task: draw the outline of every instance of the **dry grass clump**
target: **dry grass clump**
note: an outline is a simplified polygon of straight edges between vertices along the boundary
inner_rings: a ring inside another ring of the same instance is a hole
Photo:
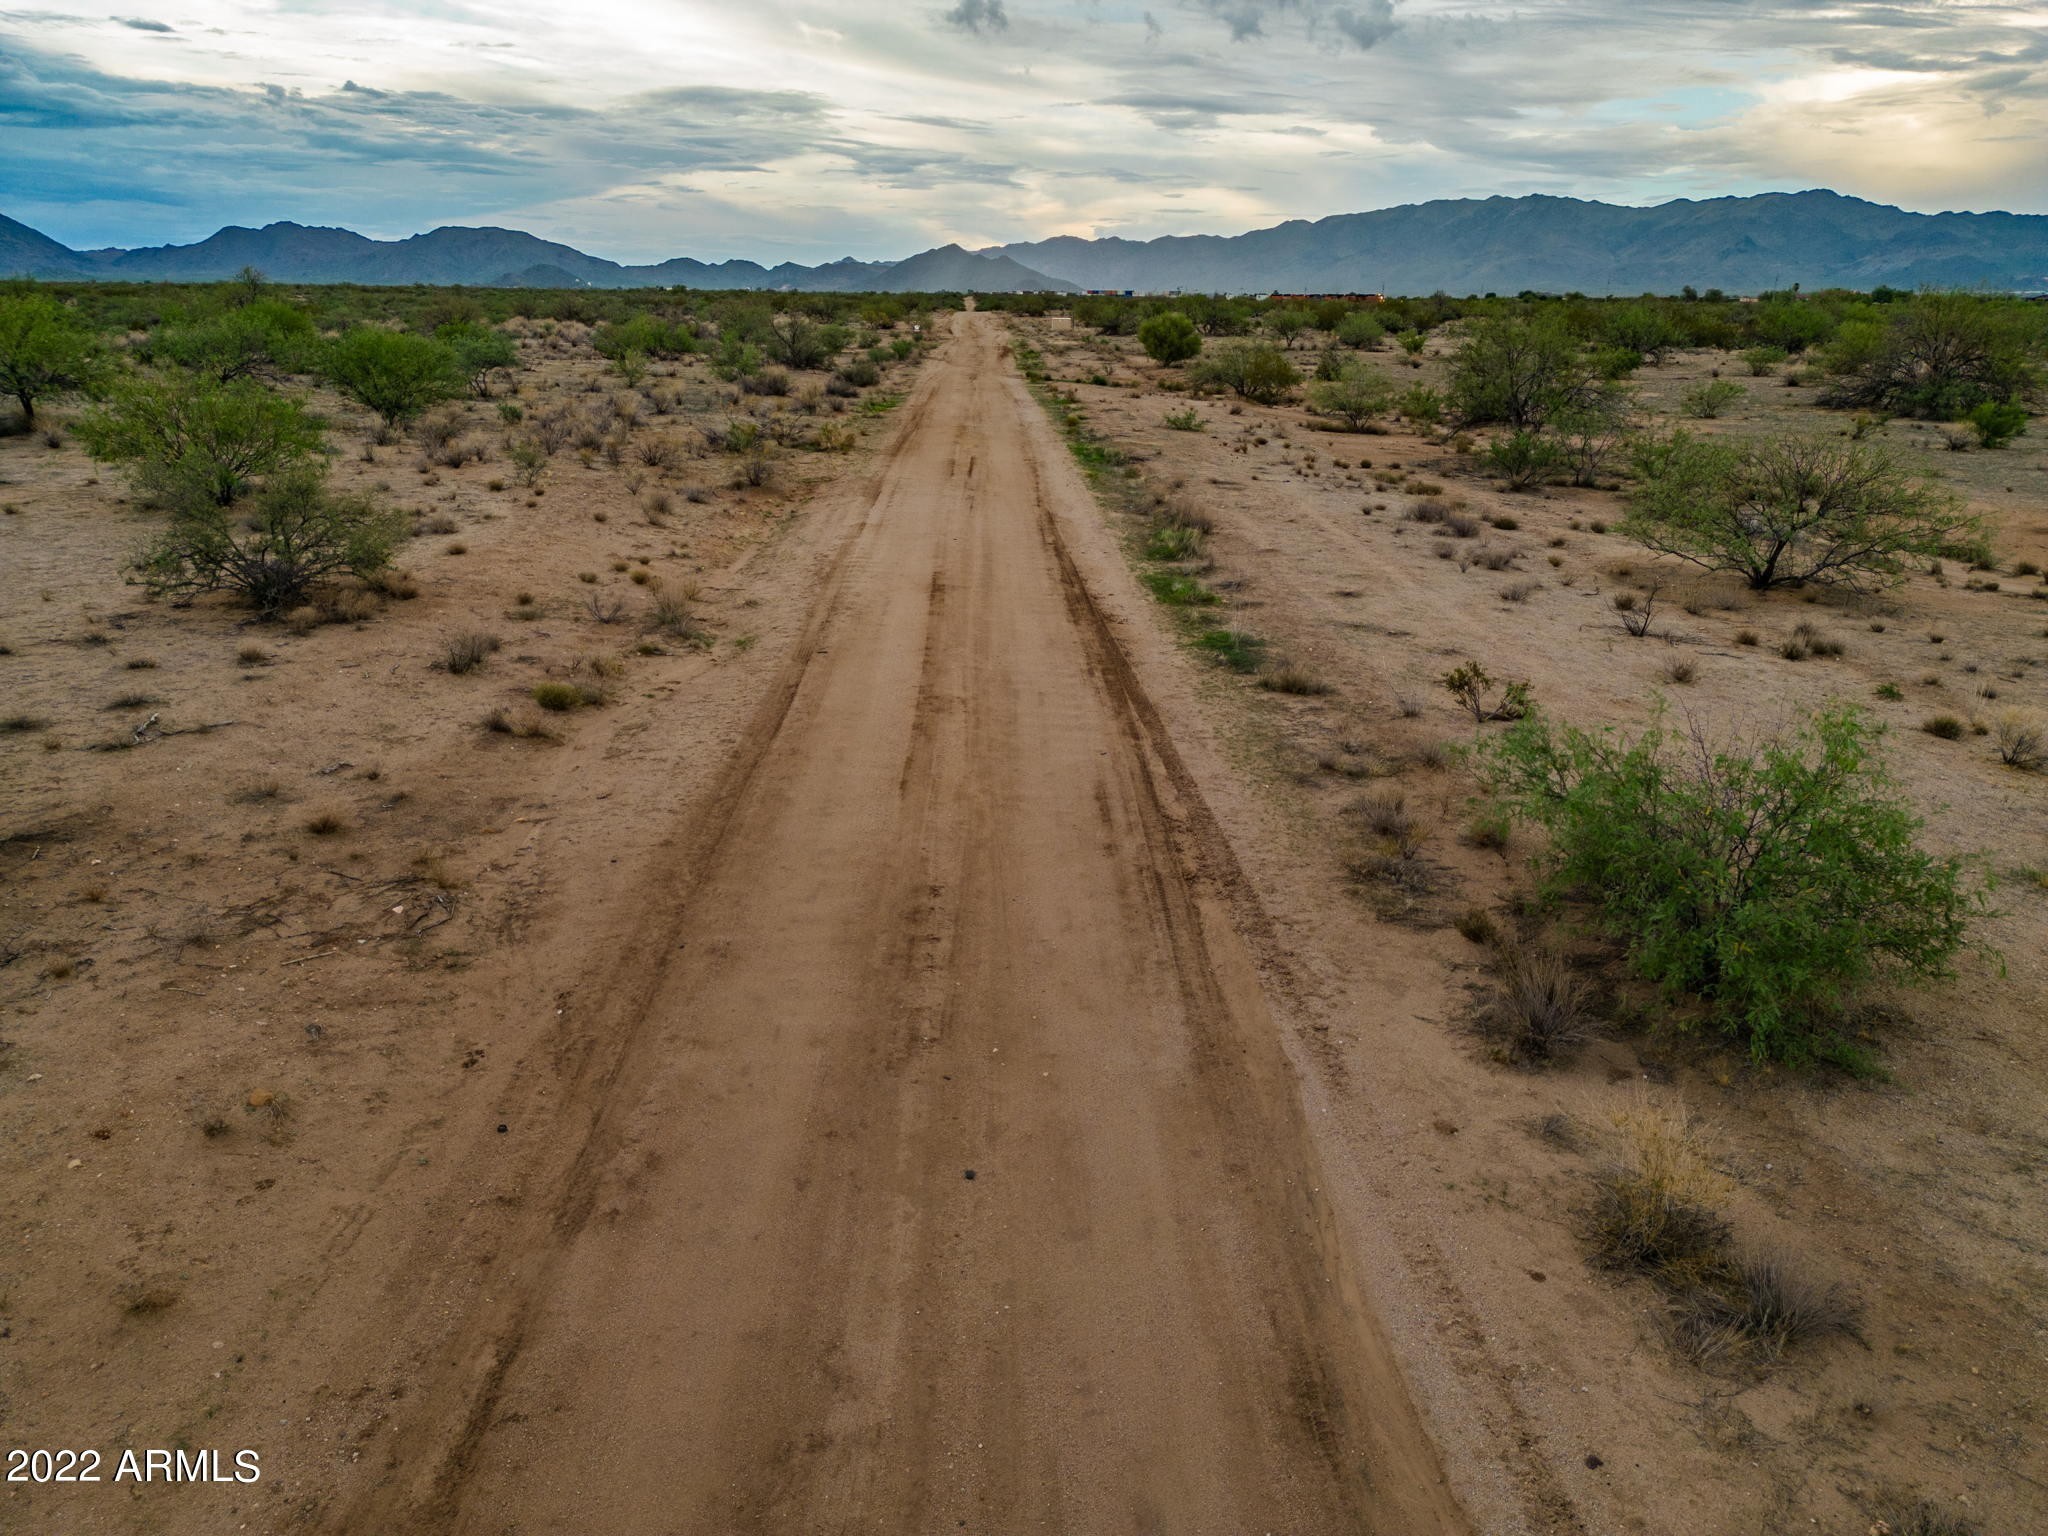
[[[1856,1334],[1859,1310],[1838,1285],[1815,1283],[1796,1275],[1779,1257],[1750,1256],[1730,1260],[1678,1297],[1674,1305],[1674,1327],[1681,1349],[1696,1362],[1746,1358],[1772,1364],[1796,1347],[1830,1337]]]
[[[1559,952],[1545,946],[1510,943],[1501,945],[1495,964],[1495,988],[1476,1013],[1475,1026],[1497,1059],[1519,1066],[1540,1066],[1561,1060],[1592,1033],[1590,989]]]
[[[568,712],[581,706],[585,701],[582,690],[574,684],[550,681],[537,684],[532,689],[531,696],[534,702],[543,709],[553,712]]]
[[[1596,1176],[1595,1198],[1588,1216],[1587,1236],[1595,1262],[1604,1268],[1647,1276],[1665,1285],[1690,1286],[1725,1253],[1732,1231],[1720,1210],[1729,1193],[1728,1181],[1712,1169],[1701,1140],[1683,1110],[1667,1112],[1643,1105],[1614,1116],[1618,1146],[1610,1165]]]
[[[1736,1253],[1724,1207],[1730,1183],[1712,1168],[1701,1140],[1681,1111],[1666,1112],[1643,1106],[1615,1116],[1618,1153],[1595,1178],[1595,1197],[1586,1217],[1586,1236],[1596,1264],[1645,1277],[1665,1293],[1674,1343],[1694,1363],[1770,1365],[1798,1347],[1834,1337],[1857,1335],[1860,1308],[1839,1286],[1801,1278],[1779,1256]]]
[[[1983,1527],[1929,1499],[1908,1501],[1889,1501],[1879,1509],[1868,1536],[1983,1536]]]
[[[1258,678],[1258,686],[1268,691],[1299,696],[1315,696],[1328,694],[1332,691],[1329,685],[1304,668],[1291,664],[1283,664],[1265,672]]]
[[[446,638],[438,666],[453,675],[465,675],[482,667],[490,655],[498,651],[502,643],[496,635],[479,631],[471,631],[452,635]]]
[[[2041,718],[2008,709],[2000,714],[1993,728],[2000,762],[2023,771],[2034,771],[2041,768],[2048,751],[2044,751],[2044,726]]]
[[[333,811],[322,811],[311,816],[304,824],[304,830],[310,835],[317,837],[325,837],[337,835],[348,829],[348,823],[342,815]]]
[[[521,740],[540,740],[557,743],[561,738],[559,733],[538,716],[528,711],[513,712],[501,706],[490,711],[481,723],[487,733],[505,735]]]

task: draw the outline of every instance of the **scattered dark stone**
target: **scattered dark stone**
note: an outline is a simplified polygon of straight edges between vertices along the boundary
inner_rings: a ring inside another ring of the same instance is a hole
[[[496,1129],[499,1134],[506,1134],[508,1131],[508,1125],[505,1123],[499,1123]]]
[[[1603,1459],[1596,1454],[1588,1454],[1585,1459],[1586,1468],[1597,1470],[1604,1465]]]
[[[976,1177],[975,1170],[971,1169],[964,1170],[964,1178],[968,1181],[973,1181]]]

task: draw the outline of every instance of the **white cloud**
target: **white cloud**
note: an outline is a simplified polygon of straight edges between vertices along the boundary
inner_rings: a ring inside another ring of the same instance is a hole
[[[197,238],[221,223],[296,216],[395,235],[445,222],[513,222],[612,256],[890,256],[947,238],[986,244],[1053,233],[1215,231],[1435,197],[1547,191],[1630,202],[1818,185],[1911,207],[2048,208],[2039,147],[2048,140],[2048,19],[2033,0],[1417,0],[749,0],[624,0],[578,9],[540,0],[294,0],[181,0],[177,8],[112,17],[0,11],[0,207],[78,245]]]

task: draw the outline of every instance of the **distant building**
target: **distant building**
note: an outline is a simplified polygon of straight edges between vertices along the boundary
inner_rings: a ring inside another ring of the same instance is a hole
[[[1335,301],[1365,304],[1380,304],[1385,302],[1385,295],[1377,292],[1325,293],[1275,293],[1268,295],[1269,299],[1286,302],[1316,302]]]

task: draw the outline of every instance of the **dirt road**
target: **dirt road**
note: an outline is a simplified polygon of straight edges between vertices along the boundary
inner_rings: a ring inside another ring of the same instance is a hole
[[[967,314],[918,382],[873,492],[843,510],[845,535],[783,686],[738,752],[695,846],[677,851],[678,891],[585,1026],[602,1043],[552,1111],[563,1141],[447,1347],[400,1404],[375,1474],[331,1512],[336,1530],[489,1532],[1435,1532],[1462,1528],[1424,1432],[1329,1239],[1315,1159],[1274,1024],[1228,914],[1235,866],[1083,584],[1060,530],[1096,513],[1013,368],[995,319]]]

